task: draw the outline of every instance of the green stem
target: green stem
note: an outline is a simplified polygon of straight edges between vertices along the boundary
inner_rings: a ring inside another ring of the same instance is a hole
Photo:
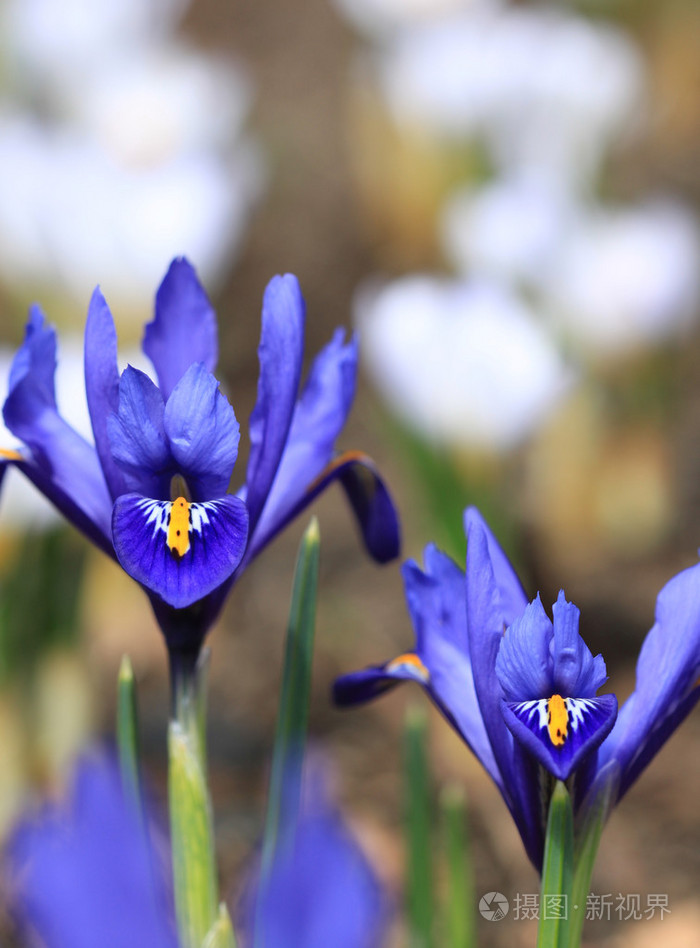
[[[211,803],[206,774],[205,732],[206,728],[206,683],[208,656],[206,652],[195,664],[171,659],[174,713],[176,718],[170,722],[168,738],[169,762],[169,794],[176,912],[182,948],[201,948],[205,943],[213,945],[234,945],[233,932],[226,911],[219,904]]]
[[[414,948],[430,948],[432,941],[433,907],[429,779],[426,752],[426,742],[427,720],[422,709],[410,708],[406,718],[405,737],[405,785],[407,816],[408,872],[407,889],[407,906],[411,943]]]
[[[557,781],[551,798],[545,844],[542,878],[537,948],[566,948],[569,944],[569,919],[572,901],[574,849],[573,844],[573,815],[570,795],[564,783]]]
[[[569,929],[569,939],[567,948],[577,948],[580,944],[591,880],[603,828],[611,807],[616,797],[619,784],[619,766],[615,763],[610,763],[600,772],[594,784],[580,808],[577,820],[574,857],[574,872],[572,888],[573,909]]]
[[[448,880],[448,889],[445,921],[446,945],[450,948],[469,948],[476,943],[475,938],[474,915],[475,895],[469,836],[467,828],[466,811],[466,797],[462,786],[451,784],[443,790],[440,801],[443,814],[444,844],[447,858]]]

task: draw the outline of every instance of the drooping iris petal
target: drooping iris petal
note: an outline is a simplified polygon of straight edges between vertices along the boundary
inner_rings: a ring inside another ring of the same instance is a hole
[[[0,449],[0,485],[7,467],[11,465],[17,468],[65,517],[88,537],[99,548],[111,558],[115,558],[110,529],[108,535],[101,527],[77,502],[73,494],[68,494],[52,479],[51,472],[47,470],[45,465],[39,464],[17,452]],[[103,521],[111,512],[111,502],[109,502],[109,509],[105,509]],[[2,509],[2,497],[0,497],[0,513]]]
[[[114,760],[86,756],[78,767],[71,799],[63,806],[49,805],[33,819],[24,819],[7,846],[7,858],[12,871],[12,896],[21,921],[39,936],[45,948],[95,948],[96,944],[117,948],[178,948],[172,900],[166,884],[167,870],[150,844],[145,827],[136,819],[122,793],[120,774]]]
[[[360,525],[366,546],[371,555],[380,562],[386,562],[399,554],[398,522],[389,495],[371,460],[359,452],[350,452],[333,458],[334,444],[346,421],[355,392],[357,361],[357,345],[355,339],[345,344],[343,330],[337,330],[331,341],[315,359],[302,393],[296,404],[286,443],[277,471],[252,535],[246,559],[251,559],[292,519],[335,479],[339,480],[345,490]]]
[[[89,306],[85,331],[84,354],[84,366],[87,402],[99,460],[112,497],[116,497],[126,490],[124,475],[113,458],[108,431],[108,418],[119,410],[119,376],[117,358],[117,337],[111,312],[98,286],[94,291]]]
[[[496,674],[507,699],[516,701],[534,697],[538,698],[553,693],[550,646],[553,638],[552,624],[545,611],[538,595],[534,601],[528,604],[522,615],[515,619],[504,633],[496,659]]]
[[[222,584],[233,572],[240,561],[246,544],[248,521],[246,505],[237,498],[229,495],[218,500],[191,504],[184,497],[172,502],[150,499],[135,492],[119,497],[114,505],[113,536],[115,550],[121,566],[135,579],[176,609],[182,609],[202,598]]]
[[[151,379],[144,373],[128,365],[121,377],[119,387],[119,412],[110,416],[107,427],[112,456],[122,472],[129,488],[138,491],[146,496],[157,496],[167,488],[167,483],[172,473],[170,469],[171,454],[164,427],[164,416],[165,406],[162,393]]]
[[[400,526],[396,510],[386,485],[373,461],[365,454],[350,451],[342,454],[329,464],[316,483],[315,488],[322,489],[336,477],[344,489],[358,522],[367,551],[379,563],[387,563],[399,556],[401,543]]]
[[[401,655],[389,662],[340,677],[334,684],[334,700],[340,705],[348,706],[374,698],[401,681],[412,680],[422,685],[447,719],[461,735],[499,786],[501,779],[489,743],[477,700],[467,646],[466,617],[464,606],[464,576],[459,567],[446,555],[430,544],[425,551],[425,572],[412,560],[402,567],[407,603],[416,635],[416,650]]]
[[[332,340],[319,354],[314,361],[304,388],[295,406],[284,449],[254,532],[262,537],[271,536],[276,523],[284,522],[286,512],[294,507],[332,458],[335,441],[345,423],[355,392],[357,364],[357,344],[355,338],[348,344],[344,344],[344,331],[340,329],[335,332]]]
[[[430,672],[415,652],[401,654],[391,661],[382,665],[372,666],[342,676],[336,680],[333,686],[333,699],[337,706],[347,707],[368,701],[384,693],[404,681],[413,681],[426,686],[430,683]]]
[[[142,348],[151,361],[156,371],[161,392],[166,400],[192,363],[201,362],[211,373],[215,369],[218,358],[218,338],[215,312],[190,263],[185,258],[176,258],[171,264],[156,294],[154,319],[146,326]]]
[[[305,318],[305,304],[296,277],[287,274],[274,277],[267,286],[263,300],[261,337],[258,351],[260,366],[257,400],[250,418],[249,428],[251,445],[246,478],[247,485],[245,499],[249,510],[252,535],[274,481],[290,428],[301,375]]]
[[[104,549],[109,547],[111,500],[96,451],[59,414],[55,400],[54,377],[56,362],[56,340],[54,330],[45,325],[44,317],[38,307],[32,307],[24,341],[14,359],[10,375],[9,393],[2,410],[6,427],[31,450],[31,456],[24,465],[17,464],[64,514],[75,521]]]
[[[677,726],[692,709],[700,697],[698,678],[700,671],[700,563],[683,571],[668,582],[659,593],[656,604],[656,621],[644,641],[637,664],[635,690],[622,707],[614,728],[599,750],[599,768],[614,761],[621,770],[619,797],[623,796]]]
[[[516,739],[551,773],[560,780],[566,780],[588,755],[598,747],[613,727],[617,712],[617,700],[614,695],[606,695],[590,698],[574,698],[554,695],[550,697],[520,702],[502,702],[504,720]]]
[[[562,694],[575,695],[579,697],[593,697],[607,679],[605,662],[601,655],[593,656],[578,632],[580,611],[575,605],[566,601],[563,591],[560,591],[557,601],[553,607],[553,626],[554,630],[553,653],[553,689]]]
[[[280,532],[308,506],[332,483],[337,480],[344,488],[358,521],[366,548],[376,561],[383,563],[396,558],[400,550],[400,528],[395,508],[387,487],[371,458],[359,451],[349,451],[335,457],[301,495],[295,490],[296,502],[279,510],[279,519],[265,518],[265,523],[258,526],[252,537],[245,561],[249,562]]]
[[[232,407],[219,389],[219,383],[201,362],[190,367],[176,385],[165,406],[164,427],[176,469],[183,474],[194,497],[204,499],[221,496],[226,493],[238,452],[239,426]]]

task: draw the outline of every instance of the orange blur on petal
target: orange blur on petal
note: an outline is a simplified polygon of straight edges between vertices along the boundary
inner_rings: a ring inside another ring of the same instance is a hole
[[[408,665],[416,670],[423,681],[427,681],[430,676],[429,671],[420,659],[413,653],[405,653],[400,655],[390,662],[387,667],[387,672],[393,672],[402,666]]]
[[[5,458],[9,460],[18,461],[23,461],[24,459],[22,455],[18,452],[14,450],[10,449],[4,449],[0,448],[0,458]]]

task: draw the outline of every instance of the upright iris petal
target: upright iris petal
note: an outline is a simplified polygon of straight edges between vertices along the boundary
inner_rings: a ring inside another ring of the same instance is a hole
[[[538,596],[505,632],[496,661],[496,672],[503,691],[501,705],[505,723],[516,739],[555,777],[564,781],[600,745],[613,726],[617,712],[617,701],[614,695],[595,696],[596,689],[606,680],[605,667],[601,656],[593,657],[578,633],[579,610],[565,599],[561,591],[554,609],[554,626],[545,613]]]
[[[163,478],[167,479],[170,451],[164,428],[164,402],[162,394],[152,380],[144,373],[129,366],[120,378],[117,412],[109,417],[107,427],[111,456],[122,473],[127,489],[138,490],[148,494],[156,494],[163,490]]]
[[[163,422],[175,466],[183,475],[194,498],[199,499],[222,496],[227,491],[238,453],[239,427],[233,409],[220,391],[217,380],[199,363],[195,363],[187,371],[175,387],[166,404]]]
[[[156,370],[159,386],[166,400],[191,364],[201,362],[209,372],[214,372],[218,358],[218,346],[216,316],[207,295],[198,280],[190,263],[183,258],[173,260],[156,294],[154,319],[145,327],[143,350]]]
[[[174,608],[185,608],[219,587],[233,572],[244,554],[248,527],[248,510],[241,499],[225,494],[237,456],[239,429],[233,410],[219,390],[217,382],[201,362],[190,366],[175,386],[165,405],[160,391],[148,377],[134,369],[127,369],[120,380],[119,412],[111,418],[108,428],[113,457],[135,491],[116,498],[112,521],[113,542],[118,559],[128,573]]]

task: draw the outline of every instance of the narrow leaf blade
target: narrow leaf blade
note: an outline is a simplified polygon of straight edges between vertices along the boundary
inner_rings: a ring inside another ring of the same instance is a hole
[[[282,684],[274,744],[261,860],[260,891],[264,890],[278,847],[291,847],[296,830],[301,792],[302,766],[306,739],[314,639],[320,544],[320,536],[317,519],[313,517],[302,539],[296,564],[287,634]]]
[[[412,945],[416,948],[428,948],[432,944],[433,906],[431,838],[431,816],[428,765],[426,751],[427,721],[422,709],[410,708],[406,718],[405,735],[405,788],[407,821],[406,826],[408,855],[407,910]]]
[[[138,748],[138,717],[135,678],[129,657],[125,655],[122,659],[118,676],[117,693],[117,741],[121,775],[125,795],[130,801],[141,818],[142,808]]]

